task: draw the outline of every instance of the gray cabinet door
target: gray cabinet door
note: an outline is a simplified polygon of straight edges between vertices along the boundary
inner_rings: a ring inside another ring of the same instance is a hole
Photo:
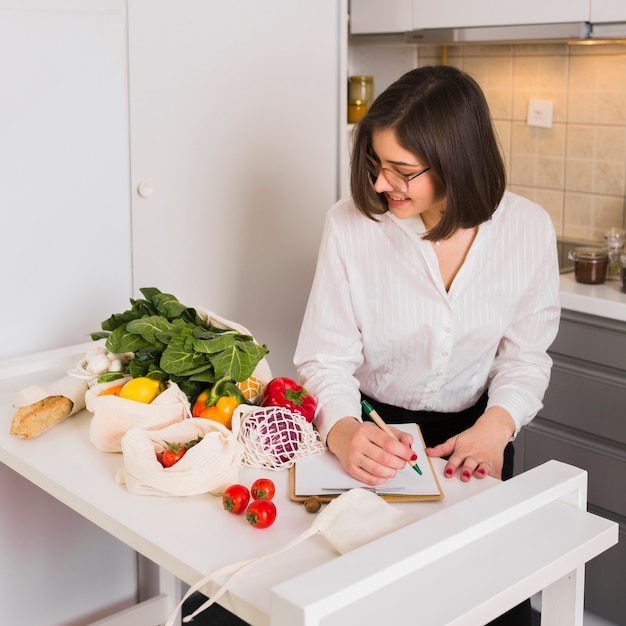
[[[518,461],[525,470],[555,458],[588,471],[588,503],[590,511],[620,522],[620,543],[589,563],[586,568],[585,605],[587,609],[617,624],[626,624],[626,594],[623,589],[626,578],[626,485],[626,323],[567,311],[563,311],[559,333],[550,351],[554,361],[550,385],[546,394],[542,411],[524,430],[516,447],[520,455]]]

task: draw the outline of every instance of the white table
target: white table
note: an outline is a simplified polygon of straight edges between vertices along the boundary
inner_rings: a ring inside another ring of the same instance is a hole
[[[586,513],[586,472],[560,463],[552,462],[505,483],[488,478],[464,483],[457,479],[441,479],[446,498],[439,502],[396,504],[412,514],[417,522],[339,558],[321,535],[310,538],[298,546],[296,554],[287,552],[267,560],[237,581],[219,603],[255,626],[288,626],[347,623],[374,624],[391,617],[396,624],[418,612],[427,624],[481,624],[542,589],[544,624],[582,624],[583,564],[617,542],[617,524]],[[278,519],[270,529],[254,529],[241,518],[224,513],[219,499],[209,495],[176,498],[132,495],[113,479],[122,462],[122,455],[98,452],[88,440],[90,414],[83,411],[30,441],[9,436],[12,392],[34,383],[45,383],[59,378],[82,357],[89,344],[0,362],[0,461],[161,567],[161,595],[102,623],[111,626],[155,626],[165,620],[178,599],[177,579],[191,585],[219,566],[273,552],[309,527],[314,517],[288,498],[288,472],[269,472],[277,486]],[[268,472],[243,467],[240,478],[245,484]],[[73,457],[60,460],[54,450],[71,441]],[[500,562],[505,554],[514,564],[503,567]],[[435,460],[438,472],[444,464]]]

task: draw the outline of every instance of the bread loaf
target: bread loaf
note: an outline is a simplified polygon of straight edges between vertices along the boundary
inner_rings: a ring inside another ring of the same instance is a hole
[[[73,406],[73,401],[63,396],[57,395],[47,397],[30,405],[19,408],[13,418],[10,431],[11,435],[22,438],[31,438],[40,434],[52,426],[62,421],[71,413]]]

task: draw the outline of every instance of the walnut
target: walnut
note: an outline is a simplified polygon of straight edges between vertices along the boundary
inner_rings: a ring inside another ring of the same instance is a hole
[[[304,506],[306,511],[310,513],[315,513],[320,510],[322,503],[321,499],[316,495],[312,495],[307,498],[304,502]]]

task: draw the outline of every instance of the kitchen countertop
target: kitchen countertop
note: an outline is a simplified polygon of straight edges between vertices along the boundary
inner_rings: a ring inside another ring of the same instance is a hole
[[[620,292],[621,281],[615,280],[606,281],[603,285],[589,285],[576,282],[573,272],[567,272],[560,275],[560,289],[561,305],[563,309],[594,315],[620,321],[626,321],[626,294]]]

